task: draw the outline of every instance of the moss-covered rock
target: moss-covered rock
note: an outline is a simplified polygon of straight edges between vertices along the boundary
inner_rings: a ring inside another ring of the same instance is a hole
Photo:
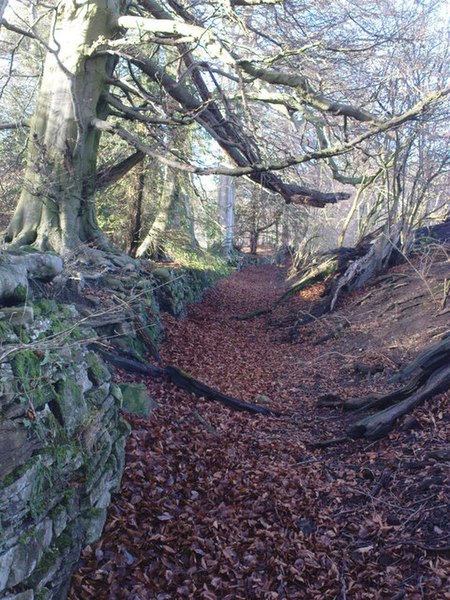
[[[123,409],[129,412],[142,416],[146,416],[150,415],[154,408],[158,406],[155,400],[150,396],[146,387],[144,384],[134,384],[124,383],[119,385],[123,399]]]

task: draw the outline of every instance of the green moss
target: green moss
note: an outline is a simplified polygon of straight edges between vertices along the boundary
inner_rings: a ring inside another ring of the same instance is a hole
[[[36,539],[36,533],[34,529],[30,529],[22,533],[18,540],[18,543],[23,546],[27,546],[28,544],[33,543]]]
[[[51,516],[52,520],[56,519],[62,514],[65,512],[65,508],[63,504],[59,504],[59,505],[55,507],[51,513]]]
[[[47,511],[48,503],[48,491],[52,485],[52,475],[50,467],[42,463],[39,463],[28,504],[29,512],[33,520],[37,520]]]
[[[145,345],[140,338],[129,336],[122,336],[116,339],[117,346],[128,352],[134,353],[140,360],[145,361],[145,355],[148,351]]]
[[[60,308],[58,304],[53,300],[43,298],[33,303],[33,306],[36,316],[48,317],[52,317],[60,312]]]
[[[164,282],[168,282],[172,280],[172,276],[169,270],[163,267],[158,267],[152,271],[152,274],[157,278],[163,281]]]
[[[20,284],[19,283],[14,290],[14,296],[16,300],[17,301],[21,302],[25,302],[27,300],[28,294],[28,287]]]
[[[3,479],[0,483],[0,490],[4,489],[15,483],[19,479],[30,469],[33,467],[36,462],[40,459],[36,456],[31,458],[25,463],[17,467]]]
[[[104,508],[92,507],[85,512],[84,515],[86,519],[94,519],[92,520],[98,519],[98,518],[103,516],[104,514],[105,509]]]
[[[12,325],[12,329],[15,334],[23,344],[27,344],[31,342],[31,339],[27,331],[23,326],[24,325],[17,324]]]
[[[68,487],[64,492],[64,502],[67,506],[67,503],[69,503],[75,498],[76,494],[76,490],[73,488]]]
[[[60,552],[63,552],[73,546],[73,541],[72,536],[67,533],[63,532],[57,539],[55,542],[55,545]]]
[[[0,340],[5,339],[11,333],[11,329],[8,324],[2,321],[0,321]]]
[[[146,416],[150,414],[157,404],[150,396],[146,387],[144,384],[134,384],[124,383],[119,385],[123,398],[123,408],[132,413],[142,416]]]
[[[88,367],[88,376],[91,381],[96,385],[100,385],[106,381],[110,381],[110,374],[108,370],[102,363],[98,357],[95,353],[90,353],[86,356],[86,360]]]
[[[45,550],[40,562],[39,563],[34,572],[35,575],[42,575],[48,571],[54,564],[59,557],[59,553],[53,548],[49,548]]]
[[[54,386],[50,385],[42,376],[41,367],[41,357],[27,348],[16,353],[11,362],[13,373],[17,379],[17,389],[21,392],[29,399],[33,402],[34,407],[37,409],[56,398],[57,393]]]
[[[22,381],[27,381],[39,378],[41,374],[40,363],[40,358],[32,351],[27,348],[16,353],[11,362],[12,368],[14,375]]]

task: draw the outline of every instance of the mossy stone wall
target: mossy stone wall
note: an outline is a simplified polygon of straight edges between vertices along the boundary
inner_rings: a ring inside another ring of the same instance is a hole
[[[101,535],[111,494],[118,490],[124,466],[124,448],[128,425],[119,415],[123,397],[120,387],[111,382],[110,371],[98,356],[88,349],[87,341],[98,338],[143,357],[149,354],[148,339],[157,347],[163,338],[160,308],[178,317],[184,316],[188,303],[200,300],[205,288],[210,287],[221,275],[213,270],[156,267],[151,271],[146,266],[123,271],[118,270],[95,279],[97,288],[92,284],[89,291],[76,290],[84,302],[75,307],[44,298],[19,306],[0,307],[0,471],[0,600],[62,600],[66,598],[72,572],[84,547],[93,542]],[[127,391],[128,410],[150,411],[154,405],[143,389]],[[109,298],[98,298],[106,289]]]
[[[94,541],[101,534],[112,492],[118,490],[124,463],[124,442],[129,428],[119,415],[120,395],[110,381],[110,373],[101,360],[78,340],[76,328],[65,334],[61,332],[61,323],[70,330],[70,314],[74,323],[77,319],[76,310],[54,304],[37,303],[34,318],[21,332],[28,339],[26,347],[21,347],[17,329],[12,318],[1,320],[1,350],[3,355],[12,352],[0,365],[0,597],[17,600],[48,599],[62,599],[66,597],[72,571],[84,546]]]

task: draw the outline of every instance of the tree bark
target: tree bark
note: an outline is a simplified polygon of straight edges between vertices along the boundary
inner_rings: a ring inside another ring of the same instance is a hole
[[[64,0],[58,7],[49,42],[51,50],[47,53],[36,110],[32,123],[28,147],[27,167],[23,189],[16,211],[6,233],[5,241],[13,247],[32,244],[42,250],[52,249],[61,252],[76,249],[82,242],[105,246],[107,240],[99,229],[95,215],[93,199],[96,177],[96,160],[100,133],[90,124],[94,117],[106,118],[108,108],[102,98],[106,77],[110,75],[114,63],[111,58],[101,56],[87,57],[86,49],[101,37],[110,38],[114,32],[110,17],[119,12],[120,0]]]
[[[157,214],[148,234],[136,250],[136,257],[142,257],[146,256],[156,259],[164,259],[169,255],[167,242],[171,236],[176,236],[176,245],[197,246],[192,220],[190,205],[188,174],[172,167],[165,166],[164,181]],[[186,128],[182,128],[175,133],[171,142],[188,155],[192,153],[190,137],[190,131]]]
[[[139,242],[142,228],[142,207],[145,185],[145,177],[146,177],[143,163],[141,162],[139,170],[137,174],[137,189],[135,193],[135,197],[132,209],[133,212],[131,216],[132,222],[128,237],[128,246],[127,251],[130,256],[136,257],[136,253],[139,246]]]
[[[222,241],[223,254],[227,259],[233,251],[234,226],[235,191],[234,180],[228,176],[223,175],[219,177],[218,198],[218,220],[223,232]]]
[[[352,424],[347,432],[349,436],[355,438],[364,437],[368,439],[377,439],[382,437],[392,430],[397,420],[430,398],[449,389],[450,385],[450,336],[448,333],[441,341],[421,353],[411,364],[406,366],[400,373],[398,378],[409,378],[408,383],[403,387],[385,395],[378,396],[372,395],[359,399],[351,400],[344,403],[344,408],[348,410],[367,410],[372,409],[379,410],[375,414],[367,416]]]
[[[145,238],[136,251],[136,257],[150,257],[154,259],[163,259],[167,257],[167,237],[170,231],[174,229],[178,229],[179,225],[174,223],[177,219],[177,213],[184,209],[184,182],[185,174],[166,166],[165,173],[163,190],[161,196],[159,209],[150,230]]]
[[[255,230],[257,231],[254,231],[250,232],[250,252],[252,255],[256,255],[257,253],[259,235],[259,231]]]
[[[392,406],[365,418],[352,425],[348,430],[348,435],[353,438],[364,437],[371,440],[375,440],[385,436],[392,430],[397,420],[401,417],[408,413],[428,399],[449,389],[450,385],[450,366],[444,366],[432,373],[425,385],[420,388],[410,396]]]

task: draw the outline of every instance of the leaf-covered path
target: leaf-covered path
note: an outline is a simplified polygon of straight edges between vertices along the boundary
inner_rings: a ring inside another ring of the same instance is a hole
[[[335,392],[344,397],[360,395],[377,382],[350,375],[360,348],[355,346],[360,338],[349,340],[348,354],[330,343],[315,344],[324,332],[320,325],[306,328],[299,344],[288,343],[282,324],[289,322],[289,311],[308,310],[312,290],[272,315],[241,322],[232,318],[267,306],[283,292],[283,270],[268,265],[248,268],[220,282],[216,288],[207,292],[202,303],[191,307],[187,320],[166,319],[167,339],[161,351],[165,362],[177,365],[208,384],[242,400],[253,401],[259,395],[270,397],[271,405],[286,413],[282,418],[256,416],[232,411],[219,404],[197,399],[164,382],[147,381],[151,394],[161,404],[149,419],[128,417],[133,429],[127,445],[127,464],[120,492],[114,497],[101,541],[86,549],[72,585],[70,599],[174,600],[179,598],[236,600],[241,599],[450,599],[449,566],[444,552],[448,544],[448,459],[435,458],[442,449],[449,423],[444,410],[445,394],[433,404],[442,428],[428,426],[429,412],[426,405],[417,415],[419,430],[396,433],[378,443],[358,442],[322,449],[313,448],[311,441],[341,435],[342,413],[316,407],[317,396]],[[365,362],[391,359],[379,349],[363,351]]]

